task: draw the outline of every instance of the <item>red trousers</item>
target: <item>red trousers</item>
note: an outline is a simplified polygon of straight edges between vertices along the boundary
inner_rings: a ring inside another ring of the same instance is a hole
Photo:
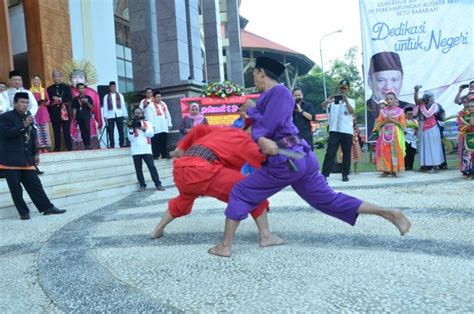
[[[197,157],[182,157],[175,160],[173,169],[174,181],[180,193],[177,197],[170,200],[168,206],[171,216],[175,218],[190,214],[195,199],[200,196],[210,196],[224,202],[228,203],[229,199],[229,195],[234,185],[245,177],[241,172],[232,169],[226,168],[220,163],[212,163]],[[250,213],[254,219],[258,217],[268,208],[269,204],[268,199],[261,203]]]

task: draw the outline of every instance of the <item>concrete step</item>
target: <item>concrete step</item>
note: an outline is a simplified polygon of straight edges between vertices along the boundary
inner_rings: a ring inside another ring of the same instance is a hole
[[[61,167],[61,165],[55,165],[56,170],[52,171],[46,168],[41,168],[42,171],[45,171],[45,174],[39,177],[44,187],[47,187],[75,183],[89,181],[89,180],[94,181],[98,179],[107,178],[124,175],[131,175],[135,176],[135,170],[129,159],[121,160],[116,164],[108,164],[105,166],[97,165],[99,166],[84,165],[85,168],[79,169],[70,169],[75,167]],[[167,164],[159,162],[154,162],[160,177],[168,177],[172,175],[171,163]],[[0,196],[5,190],[9,189],[5,180],[0,180]],[[144,163],[143,167],[144,173],[148,173],[148,169]],[[68,169],[65,172],[64,169]]]
[[[42,162],[39,167],[46,173],[40,177],[46,194],[56,206],[65,206],[110,196],[134,191],[137,187],[136,176],[129,148],[122,149],[81,151],[58,153],[50,153],[41,155]],[[13,205],[8,187],[4,179],[0,179],[0,218],[15,216],[17,212]],[[172,185],[172,160],[159,160],[154,162],[162,181]],[[154,186],[145,163],[143,169],[148,186]],[[27,193],[24,193],[24,197],[31,210],[35,209]]]
[[[136,182],[126,184],[122,183],[113,185],[109,185],[107,189],[99,190],[92,190],[88,192],[51,199],[51,201],[57,208],[67,209],[68,206],[84,203],[96,201],[119,195],[126,195],[137,190],[138,187]],[[18,216],[18,212],[12,203],[10,198],[10,206],[0,208],[0,219],[10,218]],[[31,212],[37,211],[36,207],[32,203],[26,192],[24,197]],[[172,180],[168,179],[161,180],[164,186],[172,185]],[[148,180],[148,189],[154,190],[153,182],[149,181]]]

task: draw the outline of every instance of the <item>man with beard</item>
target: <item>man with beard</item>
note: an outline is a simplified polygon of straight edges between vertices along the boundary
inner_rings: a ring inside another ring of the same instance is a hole
[[[72,97],[71,88],[62,82],[62,73],[58,70],[53,70],[52,74],[53,82],[55,82],[46,89],[51,102],[49,108],[50,117],[53,128],[54,137],[55,151],[59,153],[61,146],[61,131],[62,129],[65,145],[67,150],[72,151],[72,145],[70,129],[70,123],[69,114]]]

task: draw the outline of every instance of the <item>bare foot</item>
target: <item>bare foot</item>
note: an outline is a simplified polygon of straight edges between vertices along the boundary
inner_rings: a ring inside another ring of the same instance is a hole
[[[260,247],[265,247],[282,245],[287,244],[287,241],[281,238],[274,234],[270,234],[269,236],[261,239],[260,242]]]
[[[410,229],[411,227],[411,223],[402,211],[398,209],[394,210],[393,210],[387,218],[399,229],[400,233],[402,236],[406,234]]]
[[[231,255],[231,247],[229,246],[225,246],[221,243],[219,243],[219,244],[209,249],[208,252],[210,254],[222,257],[230,257]]]
[[[163,230],[157,227],[155,227],[155,228],[152,234],[151,233],[151,238],[153,239],[157,239],[163,236],[164,232]]]

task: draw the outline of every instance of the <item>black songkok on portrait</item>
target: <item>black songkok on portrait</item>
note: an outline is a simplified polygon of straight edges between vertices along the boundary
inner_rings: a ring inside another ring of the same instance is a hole
[[[401,62],[400,57],[397,53],[393,52],[381,52],[373,55],[370,60],[369,75],[370,75],[376,72],[394,70],[401,71],[403,75],[403,70]]]

